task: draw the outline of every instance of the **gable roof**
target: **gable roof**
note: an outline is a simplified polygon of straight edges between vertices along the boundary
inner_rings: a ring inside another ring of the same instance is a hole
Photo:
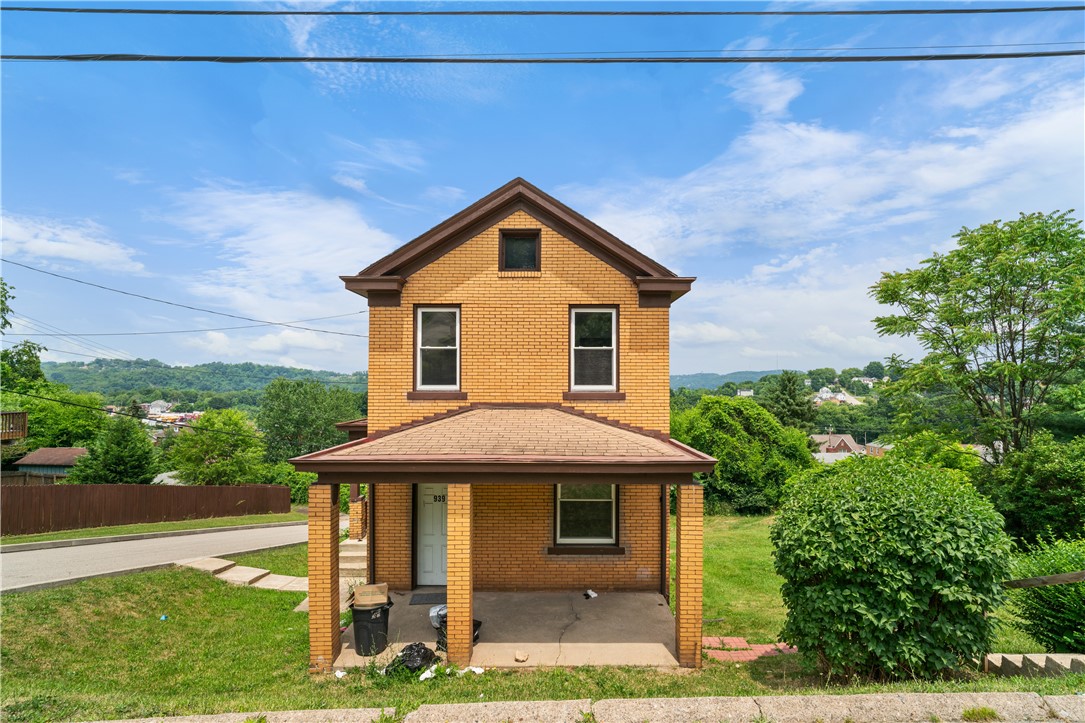
[[[536,472],[545,470],[558,474],[586,473],[613,473],[620,469],[642,473],[687,473],[712,471],[716,460],[660,434],[654,434],[559,405],[470,405],[414,423],[291,460],[299,470],[323,472],[366,472],[429,471],[436,474],[455,472]]]
[[[74,466],[77,460],[89,451],[85,448],[74,448],[70,447],[54,448],[47,447],[34,450],[16,462],[16,466]]]
[[[516,211],[522,210],[626,275],[636,284],[641,293],[642,305],[667,305],[690,290],[694,277],[679,277],[671,271],[556,199],[521,178],[516,178],[352,276],[341,276],[348,290],[369,297],[371,305],[397,305],[399,292],[409,276]],[[656,304],[644,304],[646,298]]]

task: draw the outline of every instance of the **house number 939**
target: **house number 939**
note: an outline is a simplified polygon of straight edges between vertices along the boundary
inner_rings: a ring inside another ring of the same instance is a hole
[[[446,495],[441,494],[443,495],[433,495],[433,502],[438,503],[447,501],[446,500]]]

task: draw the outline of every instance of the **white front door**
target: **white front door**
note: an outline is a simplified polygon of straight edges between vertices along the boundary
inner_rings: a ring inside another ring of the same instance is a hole
[[[418,484],[417,489],[417,499],[416,580],[418,585],[447,585],[447,485],[439,484]]]

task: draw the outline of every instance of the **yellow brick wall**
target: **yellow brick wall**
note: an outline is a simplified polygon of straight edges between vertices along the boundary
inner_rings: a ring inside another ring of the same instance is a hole
[[[653,591],[660,590],[660,486],[619,486],[619,545],[625,548],[624,554],[592,556],[548,554],[547,549],[554,545],[554,488],[549,485],[519,484],[483,484],[473,486],[472,548],[474,552],[473,584],[476,590],[495,591],[579,589],[591,588],[598,591],[630,590]],[[388,583],[393,589],[409,589],[411,581],[411,497],[409,485],[376,485],[375,581]],[[450,537],[449,556],[453,548]]]
[[[412,551],[413,541],[412,518],[412,484],[377,484],[370,487],[370,503],[375,505],[374,526],[369,543],[375,566],[373,583],[387,583],[393,590],[410,590],[412,586]]]
[[[695,485],[681,485],[677,489],[676,520],[676,560],[675,593],[676,645],[679,663],[683,667],[700,668],[701,662],[703,607],[703,487]]]
[[[349,503],[349,511],[348,515],[349,525],[349,538],[353,540],[361,540],[365,537],[368,523],[368,507],[367,500],[363,498]]]
[[[473,568],[475,561],[472,553],[473,545],[472,527],[474,486],[461,483],[448,485],[448,562],[446,595],[448,608],[447,629],[447,644],[448,662],[464,667],[470,664],[473,645]]]
[[[329,671],[340,653],[341,647],[339,623],[339,530],[338,485],[312,485],[309,495],[308,545],[310,671],[316,673]]]
[[[522,211],[517,212],[407,278],[399,307],[371,307],[370,314],[369,404],[368,421],[370,434],[473,402],[555,402],[656,431],[669,432],[669,309],[639,307],[636,285],[623,274]],[[624,401],[562,402],[562,394],[569,390],[569,305],[609,304],[619,306],[619,390],[627,395]],[[408,401],[405,394],[414,388],[414,305],[461,304],[461,390],[468,394],[468,401]],[[498,272],[500,228],[541,228],[541,272]]]

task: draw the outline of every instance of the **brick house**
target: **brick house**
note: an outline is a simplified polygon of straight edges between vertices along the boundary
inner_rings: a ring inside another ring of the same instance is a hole
[[[692,475],[712,470],[716,461],[669,438],[669,307],[695,280],[678,276],[522,179],[517,178],[353,276],[342,277],[348,289],[369,298],[369,418],[352,422],[350,442],[292,460],[297,468],[320,475],[310,493],[309,532],[310,662],[312,670],[327,670],[339,654],[337,485],[368,484],[369,579],[402,591],[429,585],[446,585],[449,659],[460,666],[471,662],[473,591],[580,590],[657,592],[670,597],[668,504],[670,487],[677,489],[675,649],[680,666],[699,667],[701,658],[702,534],[703,491]]]
[[[851,434],[813,434],[809,436],[818,446],[819,453],[837,453],[860,454],[865,453],[864,445],[858,444]]]

